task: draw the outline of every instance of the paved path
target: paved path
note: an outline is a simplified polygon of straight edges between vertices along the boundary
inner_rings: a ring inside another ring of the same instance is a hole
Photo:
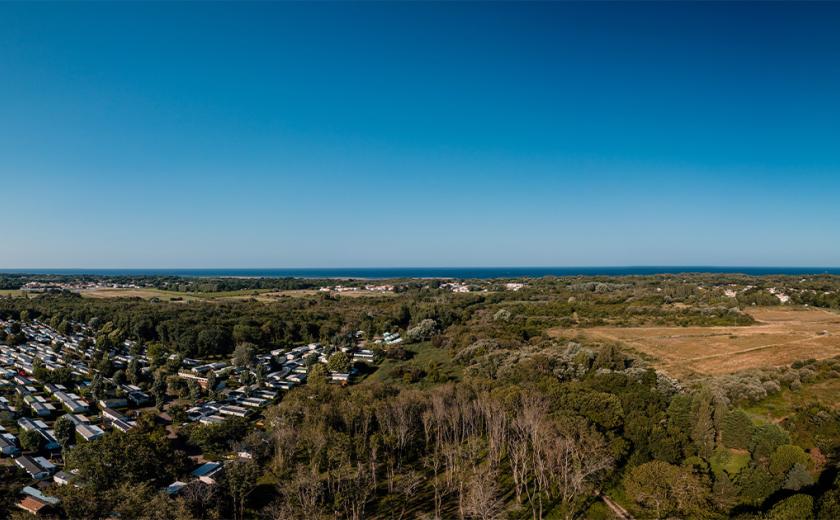
[[[601,498],[604,502],[616,516],[618,518],[621,520],[635,520],[633,516],[627,511],[622,507],[616,503],[606,495],[601,495]]]

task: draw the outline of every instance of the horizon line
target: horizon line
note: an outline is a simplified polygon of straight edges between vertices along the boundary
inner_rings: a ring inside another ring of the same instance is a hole
[[[25,274],[28,270],[35,271],[125,271],[129,270],[140,271],[207,271],[240,270],[244,271],[271,270],[397,270],[419,269],[438,270],[465,269],[623,269],[651,269],[660,268],[671,269],[686,268],[735,269],[739,268],[754,269],[822,269],[839,270],[840,266],[824,265],[798,265],[794,264],[780,265],[740,264],[611,264],[585,265],[538,265],[518,264],[516,265],[452,265],[432,266],[428,265],[366,266],[325,266],[303,267],[299,266],[263,267],[231,267],[227,266],[213,267],[150,267],[144,266],[108,267],[0,267],[0,273],[8,273]]]

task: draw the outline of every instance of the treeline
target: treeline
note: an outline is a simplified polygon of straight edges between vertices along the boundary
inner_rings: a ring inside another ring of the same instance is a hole
[[[239,343],[252,343],[263,350],[311,341],[337,342],[340,337],[356,330],[362,330],[371,335],[391,330],[406,329],[413,323],[431,319],[442,329],[469,318],[473,308],[484,300],[479,297],[424,297],[418,292],[414,298],[340,298],[327,295],[310,298],[289,298],[273,305],[256,302],[190,303],[155,302],[138,299],[88,299],[72,293],[65,293],[34,298],[0,298],[0,318],[39,319],[61,328],[70,323],[86,323],[94,329],[98,345],[107,349],[129,338],[146,344],[159,343],[167,350],[185,356],[228,356]]]
[[[290,277],[263,277],[259,278],[241,277],[197,277],[142,275],[60,275],[42,274],[0,273],[0,289],[19,289],[29,282],[36,282],[47,284],[57,284],[94,283],[106,285],[114,284],[121,285],[132,285],[185,292],[214,292],[252,290],[292,290],[316,288],[337,283],[335,280],[309,279]]]

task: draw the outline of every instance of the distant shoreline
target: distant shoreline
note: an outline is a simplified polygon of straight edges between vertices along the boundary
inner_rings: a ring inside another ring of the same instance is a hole
[[[239,278],[243,279],[264,278],[343,279],[459,279],[536,278],[550,276],[635,276],[694,274],[740,274],[752,276],[781,275],[840,275],[840,267],[786,267],[704,266],[608,266],[604,267],[418,267],[396,268],[381,267],[373,268],[275,268],[253,269],[190,269],[186,268],[172,269],[64,269],[60,268],[44,269],[0,269],[0,274],[63,275],[74,276],[160,276],[210,278]]]

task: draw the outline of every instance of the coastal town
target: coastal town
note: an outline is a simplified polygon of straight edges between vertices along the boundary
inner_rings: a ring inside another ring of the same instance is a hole
[[[173,438],[180,428],[193,424],[217,425],[229,420],[243,420],[258,424],[266,407],[277,401],[282,393],[307,382],[315,371],[328,384],[347,385],[353,382],[359,366],[372,365],[380,360],[383,346],[400,344],[402,339],[398,333],[386,333],[368,343],[362,330],[349,335],[340,346],[312,343],[275,349],[260,356],[247,348],[237,349],[233,359],[200,360],[169,355],[160,360],[143,345],[129,339],[108,347],[98,346],[94,329],[87,323],[65,322],[56,328],[34,320],[0,320],[0,332],[5,334],[7,344],[0,344],[0,465],[15,465],[28,475],[30,481],[20,489],[18,508],[36,515],[48,512],[60,504],[53,492],[56,487],[71,484],[77,475],[63,466],[63,451],[74,444],[93,442],[110,435],[122,435],[137,427],[138,421],[151,421],[163,425]],[[230,459],[252,457],[246,450],[231,450],[227,458],[213,460],[200,453],[191,454],[194,468],[164,489],[169,495],[177,495],[191,482],[214,486]],[[152,377],[152,367],[164,365],[170,374],[165,380]]]

